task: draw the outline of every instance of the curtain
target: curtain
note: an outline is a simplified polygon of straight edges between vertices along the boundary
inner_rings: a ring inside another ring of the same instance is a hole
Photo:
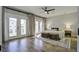
[[[43,18],[44,28],[45,31],[46,29],[46,18]]]
[[[2,7],[0,5],[0,45],[2,45]]]
[[[31,36],[35,34],[35,16],[33,15],[28,15],[28,25],[29,23],[28,28],[29,36]]]

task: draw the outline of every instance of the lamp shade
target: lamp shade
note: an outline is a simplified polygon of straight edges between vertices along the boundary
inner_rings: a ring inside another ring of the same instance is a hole
[[[66,24],[66,28],[67,30],[71,30],[71,24]]]

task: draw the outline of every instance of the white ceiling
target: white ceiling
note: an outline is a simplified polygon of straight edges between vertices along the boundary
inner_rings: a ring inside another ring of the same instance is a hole
[[[10,6],[13,8],[21,9],[21,10],[35,14],[43,17],[48,17],[46,18],[58,15],[66,14],[71,13],[77,12],[77,7],[75,6],[47,6],[49,10],[50,9],[55,8],[57,10],[53,11],[50,11],[49,14],[45,14],[43,10],[40,8],[45,6]]]

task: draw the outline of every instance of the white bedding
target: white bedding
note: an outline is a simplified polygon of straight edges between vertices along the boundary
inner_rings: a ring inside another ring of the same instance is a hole
[[[60,39],[63,39],[64,37],[64,31],[59,31],[51,30],[47,31],[49,30],[45,31],[43,31],[43,33],[47,33],[54,34],[59,34]]]

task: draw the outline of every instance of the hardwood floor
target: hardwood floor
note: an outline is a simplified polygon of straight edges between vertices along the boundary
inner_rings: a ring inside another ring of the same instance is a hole
[[[77,50],[77,38],[75,39],[76,38],[72,38],[71,43],[71,48],[75,50],[76,52]]]
[[[33,38],[29,37],[31,38],[26,38],[18,39],[6,42],[5,43],[3,46],[3,52],[75,52],[75,50],[73,49],[69,49],[63,48],[58,46],[52,45],[43,41],[39,38]]]

